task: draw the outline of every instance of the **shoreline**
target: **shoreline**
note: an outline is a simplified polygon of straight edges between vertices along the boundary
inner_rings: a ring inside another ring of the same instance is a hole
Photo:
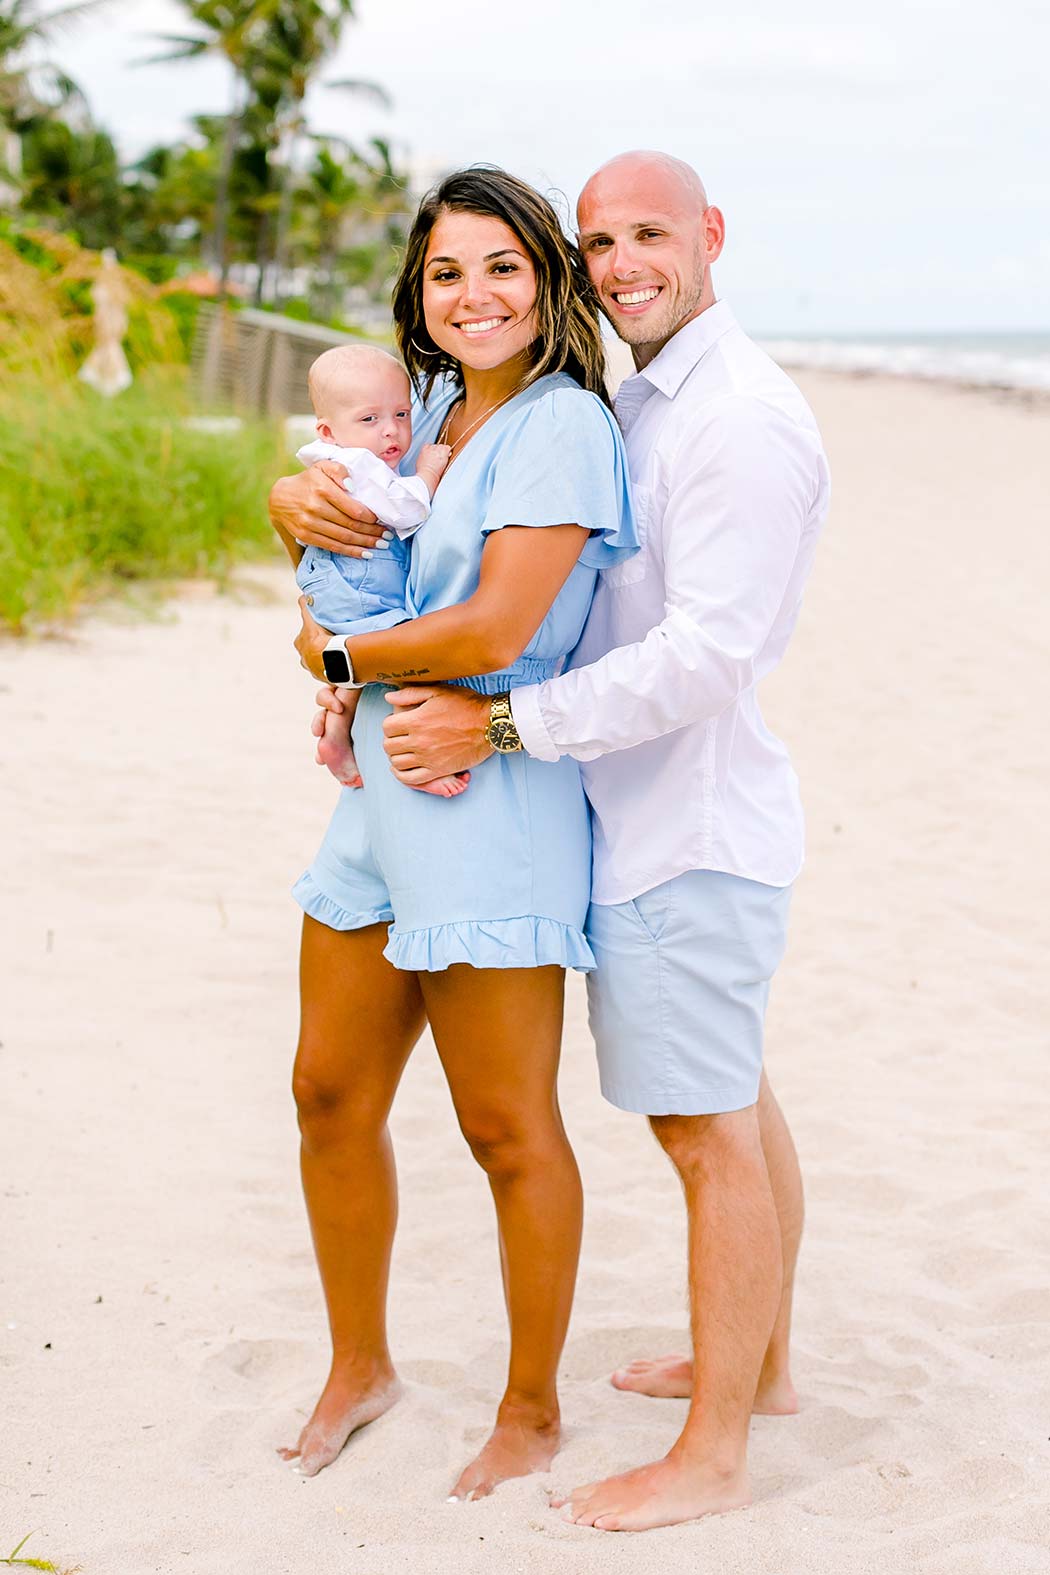
[[[813,376],[877,384],[884,383],[890,387],[905,385],[945,389],[971,395],[984,396],[994,403],[1004,402],[1041,413],[1050,411],[1050,389],[1028,388],[1012,384],[968,380],[957,375],[942,373],[895,372],[884,368],[876,370],[861,368],[832,367],[778,358],[777,363],[797,382]]]

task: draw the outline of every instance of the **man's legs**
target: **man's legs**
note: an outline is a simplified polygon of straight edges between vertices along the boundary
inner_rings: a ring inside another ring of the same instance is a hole
[[[794,1278],[803,1226],[804,1208],[802,1181],[796,1150],[783,1113],[763,1072],[757,1109],[760,1138],[780,1228],[783,1275],[779,1309],[762,1365],[752,1409],[755,1414],[786,1415],[797,1413],[798,1400],[790,1372],[790,1335]],[[614,1387],[663,1398],[689,1398],[693,1392],[693,1364],[692,1355],[675,1355],[637,1360],[611,1375]]]
[[[665,1116],[650,1118],[653,1130],[680,1177],[687,1205],[694,1383],[692,1403],[682,1433],[662,1460],[574,1491],[565,1502],[573,1521],[607,1530],[645,1530],[747,1505],[751,1497],[745,1456],[752,1404],[782,1298],[781,1233],[759,1130],[758,1106],[744,1110],[707,1116]]]
[[[599,965],[587,984],[604,1096],[620,1108],[646,1113],[683,1186],[688,1215],[689,1277],[693,1352],[680,1377],[691,1402],[685,1428],[662,1461],[575,1491],[564,1501],[574,1521],[610,1530],[643,1530],[741,1506],[750,1500],[746,1456],[749,1421],[761,1384],[786,1410],[790,1380],[785,1384],[791,1284],[801,1228],[801,1186],[791,1137],[761,1071],[764,1017],[770,982],[783,954],[790,891],[719,872],[692,870],[620,905],[592,905],[587,928]]]

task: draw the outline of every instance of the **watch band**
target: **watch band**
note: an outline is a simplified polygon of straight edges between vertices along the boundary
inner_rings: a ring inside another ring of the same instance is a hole
[[[509,692],[494,696],[491,703],[489,721],[485,731],[485,739],[495,751],[506,754],[523,751],[524,746],[516,727],[511,706]]]

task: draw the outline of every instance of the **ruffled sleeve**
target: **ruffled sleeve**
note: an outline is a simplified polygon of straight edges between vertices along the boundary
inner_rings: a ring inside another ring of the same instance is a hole
[[[493,458],[492,481],[481,529],[485,535],[509,525],[539,527],[573,523],[584,526],[592,533],[579,561],[587,567],[604,570],[637,552],[639,543],[631,505],[627,462],[622,436],[611,412],[596,395],[573,385],[544,391],[517,414]]]

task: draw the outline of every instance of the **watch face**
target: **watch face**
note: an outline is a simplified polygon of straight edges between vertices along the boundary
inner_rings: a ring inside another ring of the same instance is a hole
[[[345,650],[334,649],[322,651],[322,660],[326,677],[330,683],[337,685],[349,684],[352,680],[350,662]]]
[[[517,731],[512,721],[504,718],[497,718],[491,722],[489,729],[490,742],[497,751],[511,752],[519,747],[519,743]]]

